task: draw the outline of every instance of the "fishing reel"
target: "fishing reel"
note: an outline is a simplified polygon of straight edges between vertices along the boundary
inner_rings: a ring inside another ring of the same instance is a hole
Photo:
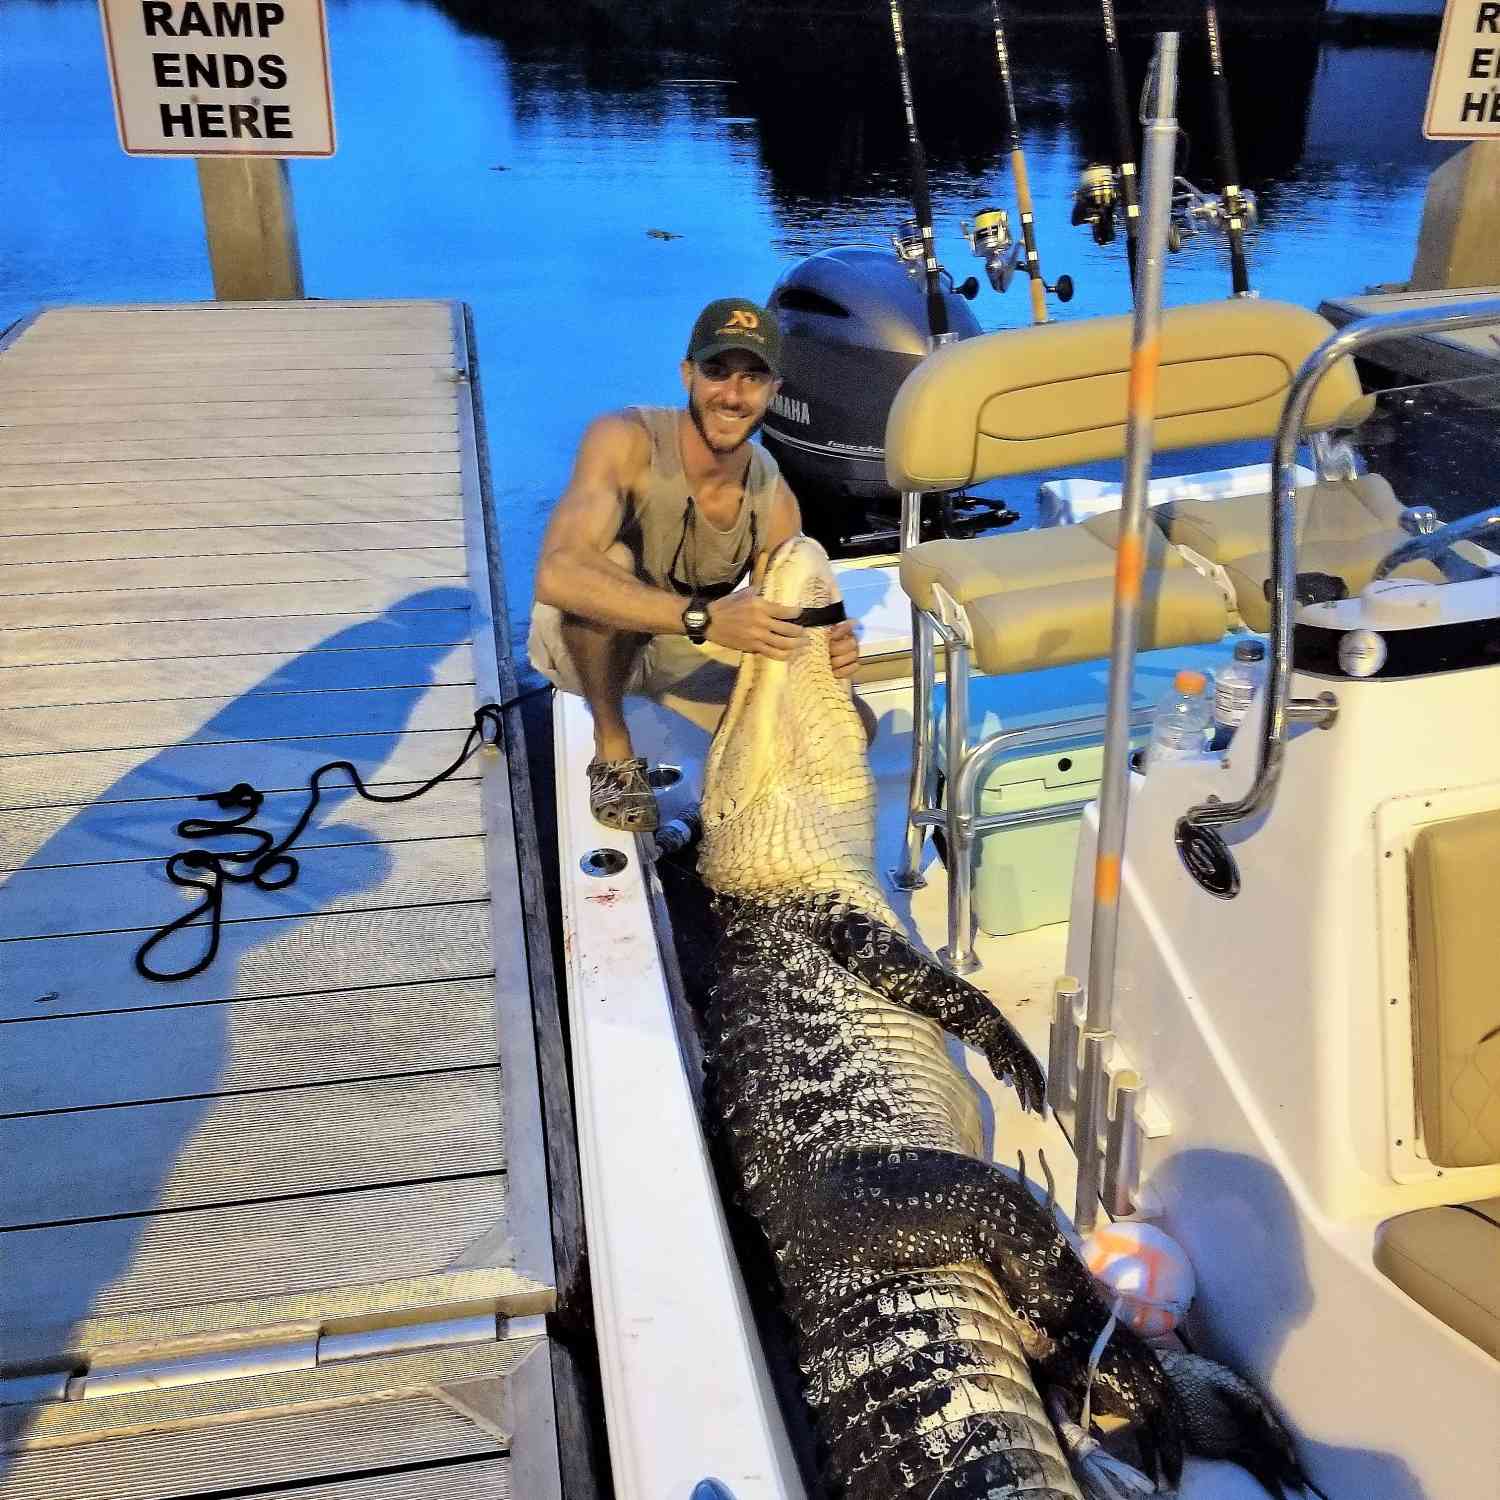
[[[1071,222],[1075,227],[1086,223],[1090,226],[1095,243],[1102,246],[1113,242],[1116,231],[1116,213],[1122,199],[1113,169],[1108,164],[1092,163],[1082,169],[1074,195]]]
[[[1012,235],[1008,213],[1003,209],[986,208],[976,212],[972,226],[967,220],[960,220],[961,229],[974,254],[983,260],[988,279],[993,289],[1001,294],[1007,291],[1019,263],[1020,247]]]
[[[891,242],[897,256],[913,280],[920,286],[925,285],[926,246],[919,221],[913,218],[902,221],[898,229],[891,237]],[[951,275],[945,268],[939,267],[940,276],[947,282],[948,289],[971,301],[978,294],[979,284],[975,277],[968,278],[961,284],[955,284]]]
[[[1168,248],[1174,253],[1181,249],[1186,240],[1203,230],[1214,232],[1227,229],[1231,218],[1238,216],[1244,229],[1249,230],[1257,225],[1258,209],[1255,194],[1241,188],[1231,195],[1205,193],[1184,177],[1178,176],[1174,181],[1171,224],[1168,236]]]

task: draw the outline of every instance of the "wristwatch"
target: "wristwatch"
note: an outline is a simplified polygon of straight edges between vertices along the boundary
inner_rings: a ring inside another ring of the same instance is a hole
[[[683,611],[681,618],[687,637],[694,645],[701,646],[705,644],[710,620],[709,610],[705,601],[700,598],[694,597]]]

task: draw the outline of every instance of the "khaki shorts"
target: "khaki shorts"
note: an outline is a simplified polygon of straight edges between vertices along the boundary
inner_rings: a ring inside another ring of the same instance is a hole
[[[683,636],[670,635],[649,638],[638,655],[627,678],[625,694],[659,700],[670,697],[676,706],[698,704],[722,709],[730,699],[740,655],[712,645],[696,647]],[[562,614],[555,607],[539,603],[533,606],[527,653],[533,666],[561,690],[582,697],[582,688],[562,633]]]

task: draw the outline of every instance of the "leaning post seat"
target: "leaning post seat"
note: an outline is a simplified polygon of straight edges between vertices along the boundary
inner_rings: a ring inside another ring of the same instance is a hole
[[[978,763],[994,761],[996,736],[972,747],[967,739],[970,656],[984,673],[1015,673],[1098,658],[1109,653],[1119,512],[1073,526],[963,541],[944,540],[904,546],[899,576],[913,604],[914,692],[913,760],[905,851],[893,878],[907,888],[921,883],[919,868],[927,827],[943,823],[949,848],[948,964],[961,971],[974,968],[969,912],[973,841],[1005,819],[977,816]],[[903,383],[888,417],[885,446],[888,481],[904,495],[903,539],[919,534],[913,520],[921,495],[1018,475],[1124,456],[1132,317],[1122,316],[998,332],[937,348]],[[1170,309],[1162,317],[1154,444],[1163,451],[1273,437],[1293,375],[1332,330],[1326,320],[1298,306],[1270,301],[1235,301]],[[1186,563],[1158,524],[1149,527],[1140,645],[1148,649],[1217,641],[1231,622],[1219,584]],[[1351,361],[1343,361],[1319,384],[1308,415],[1309,431],[1355,426],[1370,410]],[[934,640],[942,638],[947,666],[946,806],[937,808]],[[1269,517],[1265,500],[1251,497],[1260,514],[1260,551],[1267,549]]]

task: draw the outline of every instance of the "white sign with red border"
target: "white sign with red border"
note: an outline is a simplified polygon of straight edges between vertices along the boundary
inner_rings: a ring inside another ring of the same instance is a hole
[[[326,157],[335,153],[335,143],[324,0],[99,0],[121,146],[128,155]]]
[[[1428,139],[1477,139],[1500,136],[1500,0],[1447,0],[1429,93],[1423,132]]]

